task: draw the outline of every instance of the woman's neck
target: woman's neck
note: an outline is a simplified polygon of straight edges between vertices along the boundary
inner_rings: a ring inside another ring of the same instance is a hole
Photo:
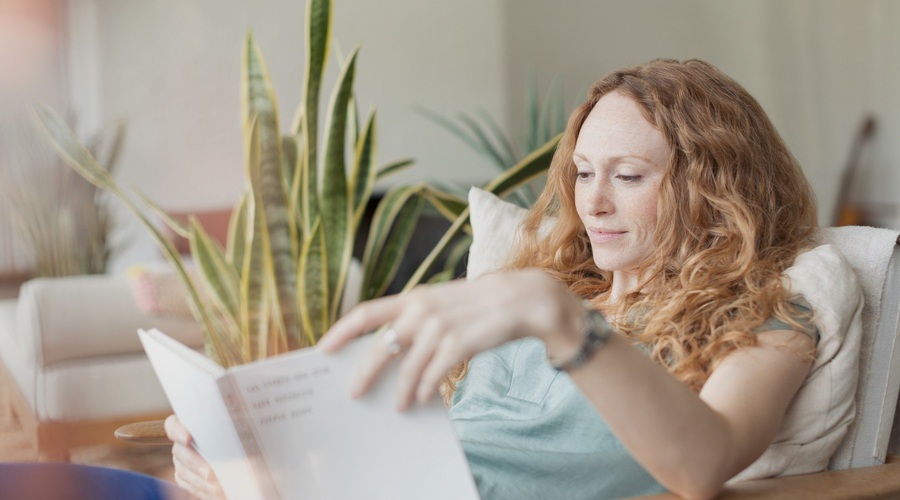
[[[612,284],[607,301],[610,304],[618,304],[628,294],[638,290],[640,283],[637,273],[630,271],[613,271],[612,276]]]

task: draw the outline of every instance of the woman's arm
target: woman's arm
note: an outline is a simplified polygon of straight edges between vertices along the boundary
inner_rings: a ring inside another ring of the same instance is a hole
[[[790,331],[758,333],[759,345],[733,353],[723,360],[698,395],[622,338],[614,335],[586,364],[569,374],[635,458],[663,485],[681,496],[700,498],[712,497],[725,482],[755,460],[772,441],[788,405],[809,371],[813,342],[805,335]],[[537,270],[489,275],[477,280],[423,287],[403,296],[394,296],[363,303],[338,322],[320,344],[324,351],[334,351],[353,338],[391,322],[400,343],[409,349],[401,361],[398,408],[406,409],[414,399],[423,402],[434,396],[446,373],[460,361],[515,338],[534,336],[543,340],[552,359],[565,359],[579,350],[583,317],[581,302],[551,277]],[[386,344],[378,342],[358,373],[355,394],[365,393],[393,356]]]
[[[601,413],[611,429],[631,453],[659,482],[678,495],[690,498],[710,498],[720,491],[725,482],[755,461],[773,440],[790,402],[805,378],[811,365],[808,355],[815,347],[808,336],[792,331],[772,331],[758,334],[758,346],[734,352],[722,361],[698,395],[617,335],[583,367],[570,373],[571,378]]]

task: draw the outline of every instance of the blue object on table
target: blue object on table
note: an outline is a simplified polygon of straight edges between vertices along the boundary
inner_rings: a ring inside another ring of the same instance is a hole
[[[187,498],[187,494],[172,483],[150,476],[134,472],[110,468],[66,463],[0,463],[0,498],[11,500],[170,500]]]

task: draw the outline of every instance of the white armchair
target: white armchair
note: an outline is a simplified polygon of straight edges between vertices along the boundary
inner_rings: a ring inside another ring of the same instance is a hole
[[[170,408],[136,335],[137,328],[157,327],[190,346],[202,346],[202,329],[193,319],[170,318],[145,314],[137,308],[127,276],[81,276],[68,278],[34,279],[22,287],[18,300],[0,301],[0,354],[12,410],[33,442],[42,460],[68,460],[70,449],[80,446],[116,442],[112,434],[117,427],[136,420],[161,418],[170,413]]]

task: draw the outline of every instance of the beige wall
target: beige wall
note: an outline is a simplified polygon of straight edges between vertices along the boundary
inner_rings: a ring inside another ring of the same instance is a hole
[[[93,116],[96,124],[120,118],[127,122],[129,135],[120,163],[122,180],[135,184],[167,208],[190,209],[233,203],[245,180],[240,129],[238,96],[242,39],[247,29],[252,29],[268,61],[280,107],[283,127],[290,124],[301,95],[305,2],[284,0],[253,2],[234,0],[159,0],[152,2],[124,2],[117,0],[72,0],[73,98]],[[333,24],[335,40],[344,54],[361,43],[357,87],[363,114],[372,106],[378,106],[380,158],[383,162],[409,156],[416,158],[419,166],[395,178],[395,183],[440,178],[469,183],[486,179],[484,162],[476,155],[463,150],[455,140],[412,110],[417,104],[445,114],[481,107],[503,117],[505,81],[502,48],[501,3],[476,0],[445,2],[420,2],[413,0],[343,0],[336,2]],[[336,60],[332,58],[326,84],[329,93],[337,72]]]
[[[521,127],[523,91],[527,73],[534,70],[542,87],[555,75],[562,79],[569,102],[606,71],[657,57],[708,59],[741,82],[759,99],[808,173],[820,201],[821,222],[827,223],[852,137],[865,110],[876,112],[880,126],[862,189],[875,202],[893,202],[899,184],[900,142],[892,140],[900,129],[900,59],[893,48],[900,46],[900,4],[886,0],[753,0],[726,2],[711,0],[649,0],[626,2],[607,0],[467,0],[448,2],[337,0],[334,24],[336,37],[345,53],[356,43],[362,43],[358,89],[364,109],[377,104],[381,121],[381,159],[386,160],[409,155],[420,160],[415,170],[397,181],[441,178],[466,183],[482,181],[493,175],[485,163],[440,129],[411,111],[417,103],[446,114],[485,108],[514,128]],[[243,182],[237,103],[240,42],[245,29],[253,28],[269,61],[286,124],[292,117],[301,90],[303,2],[283,0],[260,2],[217,0],[126,2],[114,0],[71,0],[72,58],[76,67],[70,76],[74,96],[99,123],[123,117],[131,128],[120,175],[169,207],[183,209],[231,203]],[[893,219],[885,218],[882,224],[897,226]]]
[[[868,168],[861,184],[863,195],[876,202],[894,203],[900,182],[900,141],[893,140],[900,135],[900,61],[896,47],[900,47],[900,3],[888,1],[793,0],[731,1],[702,0],[621,2],[609,0],[564,0],[556,3],[537,0],[507,0],[505,16],[508,53],[506,60],[511,89],[509,108],[514,114],[521,109],[522,84],[528,71],[534,70],[544,84],[557,75],[565,82],[567,95],[583,94],[588,85],[609,70],[659,57],[707,59],[743,84],[762,104],[804,168],[819,198],[821,224],[828,224],[852,138],[866,110],[875,112],[879,126]],[[882,224],[900,228],[894,217],[881,217]]]

